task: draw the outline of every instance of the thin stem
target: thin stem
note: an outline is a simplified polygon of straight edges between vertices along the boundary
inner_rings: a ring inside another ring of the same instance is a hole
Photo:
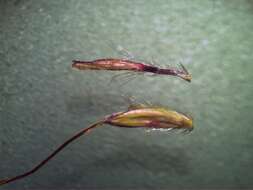
[[[88,132],[90,130],[104,123],[104,121],[103,120],[94,124],[89,127],[82,130],[70,138],[62,144],[46,158],[40,162],[40,163],[30,170],[29,171],[22,174],[14,177],[1,180],[0,181],[0,185],[6,184],[23,178],[27,177],[31,175],[37,171],[42,167],[55,156],[68,145],[72,142],[80,137],[84,134]]]

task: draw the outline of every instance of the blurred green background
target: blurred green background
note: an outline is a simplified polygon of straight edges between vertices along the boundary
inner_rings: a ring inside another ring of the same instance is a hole
[[[253,105],[253,1],[247,0],[136,0],[127,1],[123,0],[60,0],[56,1],[42,0],[0,0],[0,157],[0,178],[15,176],[31,168],[73,134],[108,114],[127,109],[128,103],[123,96],[134,96],[137,101],[148,101],[154,104],[166,106],[191,115],[194,119],[195,128],[188,136],[176,133],[156,132],[148,133],[143,129],[128,129],[106,126],[95,130],[72,144],[41,170],[30,177],[5,186],[1,189],[162,189],[173,188],[177,189],[188,188],[194,189],[237,188],[253,188],[253,131],[252,127],[253,119],[252,111]],[[117,50],[107,45],[111,43],[123,47],[134,54],[139,59],[151,60],[152,56],[162,66],[175,65],[181,61],[193,75],[192,83],[188,83],[178,78],[167,76],[139,76],[123,85],[124,79],[109,82],[116,72],[77,71],[71,68],[71,60],[76,59],[89,60],[108,57],[119,57]]]

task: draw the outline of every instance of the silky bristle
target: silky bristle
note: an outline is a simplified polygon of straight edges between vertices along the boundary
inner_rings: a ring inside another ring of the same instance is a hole
[[[183,128],[150,128],[152,129],[147,129],[146,132],[155,132],[153,131],[160,132],[173,132],[171,131],[176,132],[187,134],[191,132],[192,130],[193,129]]]
[[[157,131],[162,132],[166,132],[176,129],[174,128],[153,128],[145,130],[148,132]]]

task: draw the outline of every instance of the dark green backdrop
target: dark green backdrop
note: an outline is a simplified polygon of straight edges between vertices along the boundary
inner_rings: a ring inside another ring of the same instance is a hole
[[[185,135],[176,133],[156,132],[148,133],[142,129],[124,129],[107,126],[97,129],[73,144],[37,173],[31,177],[3,187],[3,189],[107,189],[122,189],[215,188],[253,188],[253,174],[252,170],[253,160],[253,117],[252,113],[253,103],[253,3],[249,0],[138,0],[134,1],[118,0],[60,0],[56,1],[42,0],[0,0],[0,178],[19,174],[32,167],[66,139],[79,130],[87,126],[105,115],[126,109],[128,103],[122,96],[133,96],[140,102],[148,101],[160,105],[166,106],[191,115],[194,119],[195,128],[191,134]],[[164,76],[139,76],[122,86],[126,79],[110,80],[115,73],[109,72],[83,72],[71,69],[71,59],[88,59],[119,56],[116,46],[121,46],[130,51],[139,59],[149,60],[153,57],[160,66],[175,65],[181,61],[194,76],[191,84],[177,78]],[[114,44],[112,49],[108,44]]]

